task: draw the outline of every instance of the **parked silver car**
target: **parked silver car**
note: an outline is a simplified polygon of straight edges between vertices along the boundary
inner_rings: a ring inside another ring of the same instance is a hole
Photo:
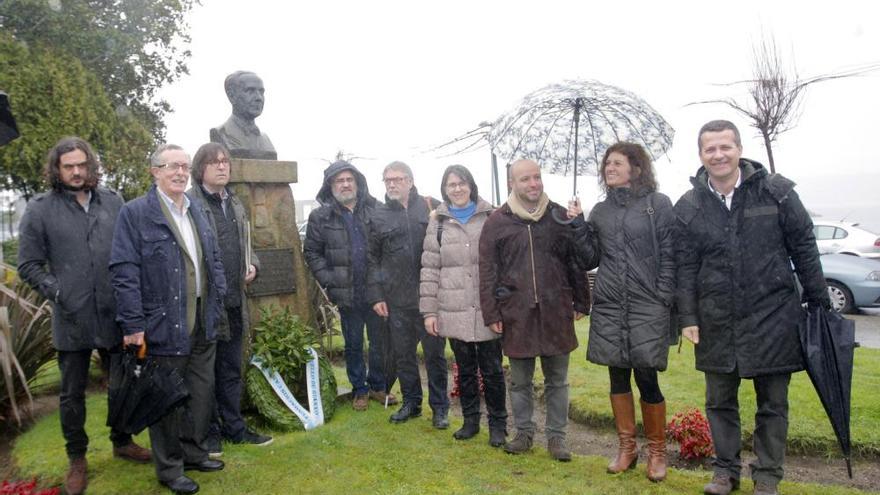
[[[820,253],[833,253],[846,254],[869,258],[880,259],[880,236],[862,228],[855,223],[838,222],[819,219],[813,219],[814,233]]]
[[[838,254],[825,254],[820,256],[820,259],[834,310],[843,313],[851,313],[860,307],[880,307],[880,261],[848,255]]]

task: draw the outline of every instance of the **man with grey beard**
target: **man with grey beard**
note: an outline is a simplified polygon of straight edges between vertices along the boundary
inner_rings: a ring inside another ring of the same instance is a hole
[[[325,288],[330,299],[339,309],[345,346],[346,371],[352,387],[353,407],[357,412],[367,410],[369,398],[382,403],[396,404],[396,397],[386,393],[386,378],[383,373],[381,322],[366,300],[367,243],[370,219],[378,202],[369,193],[365,178],[352,164],[339,159],[324,171],[324,184],[315,198],[323,205],[310,214],[303,250],[307,264],[320,285]],[[363,349],[365,324],[369,341],[368,365],[364,363]]]

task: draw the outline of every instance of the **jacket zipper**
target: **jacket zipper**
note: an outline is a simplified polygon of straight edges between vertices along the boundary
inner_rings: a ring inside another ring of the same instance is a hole
[[[527,226],[529,238],[530,257],[531,261],[532,275],[533,286],[534,296],[534,301],[536,305],[539,303],[537,291],[537,286],[535,273],[536,269],[535,265],[532,234],[530,223]]]

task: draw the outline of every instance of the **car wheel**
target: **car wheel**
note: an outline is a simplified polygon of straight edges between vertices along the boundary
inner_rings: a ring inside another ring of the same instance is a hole
[[[827,282],[829,295],[831,300],[833,311],[843,313],[852,313],[854,310],[853,297],[850,290],[844,285],[835,281],[828,280]]]

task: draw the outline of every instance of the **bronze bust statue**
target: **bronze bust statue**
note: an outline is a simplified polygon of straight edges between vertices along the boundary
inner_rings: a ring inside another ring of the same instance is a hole
[[[262,80],[253,72],[245,71],[236,71],[225,78],[224,86],[227,96],[233,108],[232,114],[226,122],[219,126],[210,130],[210,141],[223,144],[229,150],[232,157],[272,160],[277,160],[277,154],[268,136],[260,131],[254,120],[262,113],[264,104],[264,88]]]

